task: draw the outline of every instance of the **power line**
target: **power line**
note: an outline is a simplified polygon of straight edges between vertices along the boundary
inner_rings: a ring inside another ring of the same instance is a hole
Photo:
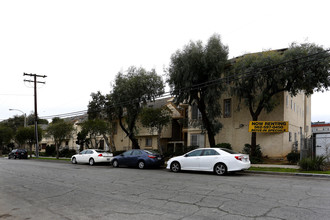
[[[245,71],[244,73],[240,73],[233,75],[219,78],[205,82],[193,85],[192,86],[179,89],[179,91],[185,91],[196,90],[217,84],[219,83],[228,82],[261,74],[266,73],[277,70],[281,68],[286,68],[294,65],[306,63],[322,59],[329,58],[330,55],[328,54],[322,57],[317,57],[313,59],[305,60],[306,61],[296,62],[298,61],[319,55],[328,53],[330,50],[326,50],[324,51],[315,53],[285,61],[275,64],[259,67],[260,71],[256,72],[251,70]],[[49,119],[55,117],[71,117],[80,116],[86,114],[89,110],[84,110],[62,114],[40,117],[44,119]],[[113,108],[119,105],[121,105],[138,102],[140,100],[128,100],[108,106],[108,108]],[[163,93],[164,94],[160,96],[155,98],[165,98],[171,95],[171,91]],[[286,64],[291,64],[289,66]]]

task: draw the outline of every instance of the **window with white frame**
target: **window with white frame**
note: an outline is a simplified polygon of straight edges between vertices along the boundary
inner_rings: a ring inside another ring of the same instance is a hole
[[[190,144],[191,146],[195,146],[204,147],[204,134],[191,134],[191,139]]]

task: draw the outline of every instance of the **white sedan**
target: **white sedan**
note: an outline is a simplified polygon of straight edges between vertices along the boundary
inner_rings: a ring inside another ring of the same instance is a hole
[[[71,157],[71,161],[73,164],[82,163],[90,163],[88,164],[93,165],[96,163],[106,162],[110,163],[111,160],[113,156],[113,154],[105,151],[104,150],[92,149],[87,149],[82,151],[78,154],[76,154]]]
[[[178,172],[181,170],[207,171],[213,172],[219,175],[223,175],[229,172],[245,170],[250,168],[251,164],[248,155],[242,154],[237,153],[231,150],[223,148],[200,148],[189,152],[181,156],[174,157],[170,159],[167,163],[167,168],[174,172]]]

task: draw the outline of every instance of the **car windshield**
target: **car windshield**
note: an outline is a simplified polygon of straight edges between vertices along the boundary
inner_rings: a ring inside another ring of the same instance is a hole
[[[219,148],[222,150],[228,153],[233,154],[239,154],[239,153],[229,149],[225,148]]]
[[[107,153],[107,151],[101,150],[94,150],[98,153]]]

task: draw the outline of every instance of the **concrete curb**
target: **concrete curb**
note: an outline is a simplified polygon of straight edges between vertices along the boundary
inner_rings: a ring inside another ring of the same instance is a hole
[[[312,177],[329,178],[330,178],[330,175],[326,174],[322,174],[308,173],[300,173],[284,172],[280,172],[264,171],[255,171],[245,170],[244,172],[248,173],[263,174],[275,175],[290,176],[295,176]]]

